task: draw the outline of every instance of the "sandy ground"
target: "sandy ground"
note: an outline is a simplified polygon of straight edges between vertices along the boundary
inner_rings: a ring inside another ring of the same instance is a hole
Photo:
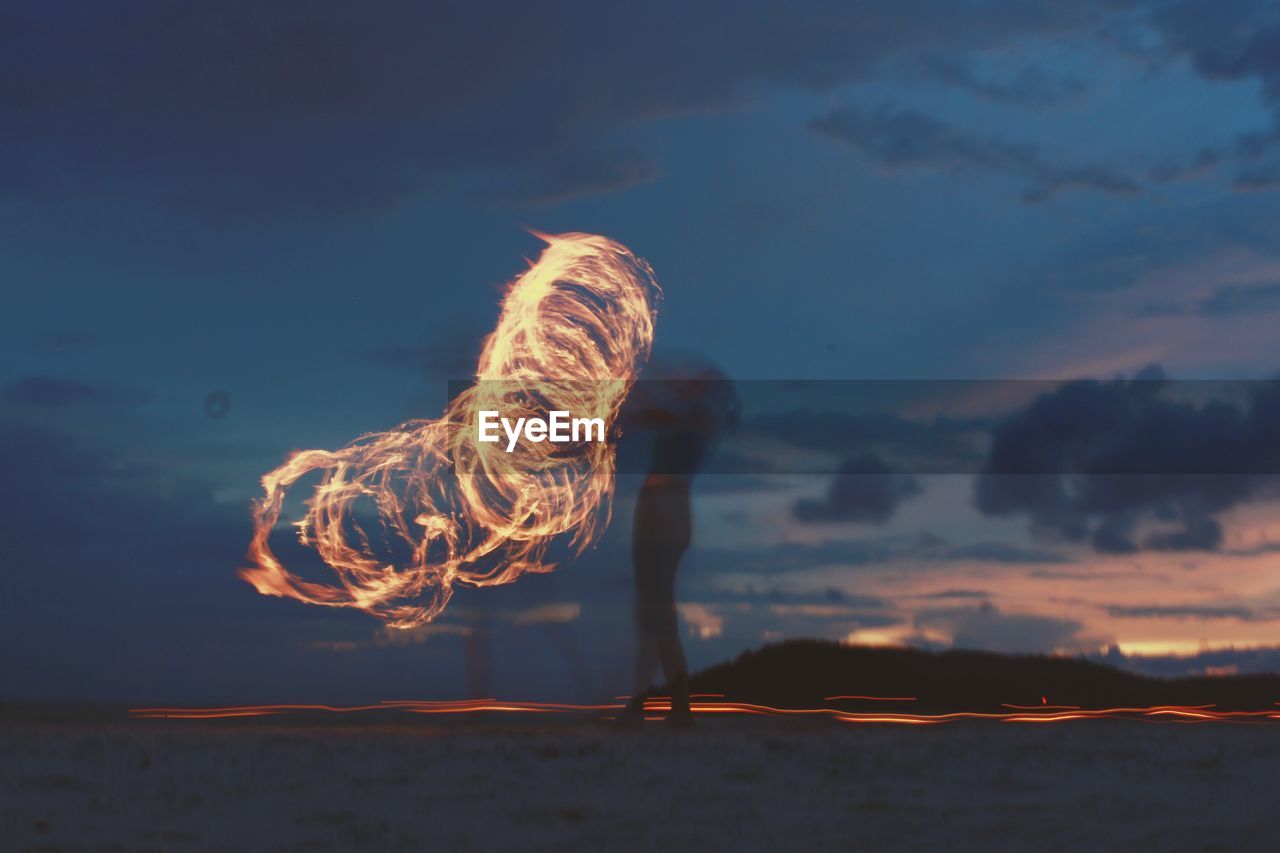
[[[679,734],[654,723],[631,735],[580,722],[437,722],[316,724],[281,721],[84,721],[51,723],[0,720],[0,847],[7,849],[266,849],[273,850],[422,849],[855,849],[886,850],[1265,849],[1275,846],[1280,822],[1274,779],[1280,764],[1280,727],[1156,724],[1121,721],[1034,725],[968,723],[934,727],[858,726],[786,720],[701,720],[697,731]]]

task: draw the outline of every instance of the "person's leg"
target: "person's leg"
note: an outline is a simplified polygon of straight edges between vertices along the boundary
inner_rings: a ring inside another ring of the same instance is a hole
[[[650,597],[637,610],[637,664],[634,690],[624,715],[628,722],[637,722],[643,719],[644,698],[652,686],[657,667],[661,663],[665,679],[669,688],[671,708],[668,719],[678,724],[686,725],[692,722],[689,700],[687,664],[679,636],[677,613],[673,596],[664,595],[658,598]],[[651,597],[655,590],[649,589]]]
[[[691,723],[691,714],[689,702],[688,672],[686,659],[679,633],[678,613],[675,596],[675,574],[684,549],[674,550],[664,556],[660,566],[655,569],[655,576],[662,581],[655,585],[653,609],[657,617],[653,626],[655,647],[670,693],[671,710],[669,719],[678,723]]]
[[[644,695],[650,689],[657,665],[661,663],[668,683],[676,694],[673,698],[673,708],[688,716],[687,667],[679,637],[675,597],[675,575],[678,564],[689,543],[690,516],[686,496],[682,492],[656,491],[643,492],[638,501],[633,530],[632,554],[636,596],[637,662],[633,701],[637,707],[627,709],[642,716]]]

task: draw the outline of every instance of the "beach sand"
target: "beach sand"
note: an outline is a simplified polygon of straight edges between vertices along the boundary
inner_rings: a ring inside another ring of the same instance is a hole
[[[700,719],[696,731],[680,733],[654,722],[631,734],[586,721],[393,719],[321,722],[278,719],[213,721],[131,720],[104,713],[48,722],[28,714],[0,723],[0,838],[4,849],[201,849],[205,850],[494,849],[668,850],[673,849],[1057,850],[1090,849],[1221,850],[1272,845],[1280,825],[1273,778],[1280,763],[1280,726],[1162,724],[1115,720],[1051,724],[958,723],[939,726],[844,725],[828,721]]]

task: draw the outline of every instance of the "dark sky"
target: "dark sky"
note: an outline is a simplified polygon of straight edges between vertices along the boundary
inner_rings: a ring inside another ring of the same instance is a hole
[[[540,248],[527,230],[601,232],[649,260],[666,291],[657,331],[658,350],[699,352],[739,380],[1111,378],[1156,364],[1175,379],[1257,379],[1280,368],[1280,13],[1270,1],[875,0],[823,3],[479,4],[475,3],[49,2],[9,2],[0,13],[0,274],[4,287],[0,367],[0,657],[7,696],[248,701],[454,697],[464,692],[463,635],[489,625],[495,693],[578,698],[624,687],[628,644],[627,485],[602,545],[551,576],[460,596],[442,621],[412,634],[386,632],[370,617],[260,597],[239,580],[259,478],[294,448],[340,446],[358,435],[436,412],[494,321],[503,287]],[[692,658],[703,665],[774,637],[814,635],[938,646],[1166,654],[1273,644],[1280,612],[1280,519],[1271,490],[1251,487],[1223,501],[1134,497],[1120,508],[1072,507],[1092,527],[1083,539],[1033,503],[984,504],[967,474],[917,477],[863,513],[863,494],[813,476],[703,489],[696,544],[681,575]],[[1172,506],[1189,541],[1137,531]],[[230,409],[213,418],[205,405],[223,390]]]

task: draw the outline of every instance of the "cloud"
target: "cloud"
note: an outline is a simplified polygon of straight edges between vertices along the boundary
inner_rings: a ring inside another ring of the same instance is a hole
[[[1158,164],[1149,169],[1148,178],[1156,183],[1165,184],[1203,174],[1219,164],[1227,157],[1226,152],[1219,148],[1204,146],[1191,159],[1184,162],[1169,160]]]
[[[1184,316],[1225,317],[1246,314],[1272,313],[1280,311],[1280,282],[1258,282],[1247,284],[1234,284],[1218,287],[1208,296],[1181,302],[1151,304],[1144,307],[1140,313],[1144,316]]]
[[[731,547],[701,546],[691,552],[687,559],[697,564],[699,572],[772,575],[811,570],[827,566],[855,567],[880,564],[935,548],[937,540],[933,537],[903,536],[883,536],[849,541],[831,541],[815,544],[779,543],[763,547]]]
[[[769,546],[735,548],[700,546],[691,552],[689,559],[696,561],[699,572],[767,575],[793,573],[835,566],[845,568],[880,566],[897,563],[940,564],[963,562],[997,563],[1011,565],[1052,565],[1072,563],[1070,556],[1047,548],[1026,548],[998,542],[955,544],[931,534],[866,537],[853,540],[832,540],[809,544],[784,542]]]
[[[760,605],[768,607],[781,606],[794,608],[835,606],[864,614],[886,614],[895,609],[889,600],[876,596],[855,594],[831,587],[802,589],[783,589],[773,585],[761,586],[751,583],[729,586],[706,574],[689,577],[686,592],[697,600],[722,606]]]
[[[1164,35],[1168,49],[1189,55],[1196,71],[1207,78],[1217,80],[1237,80],[1256,76],[1263,80],[1265,98],[1272,102],[1280,100],[1280,12],[1267,0],[1182,0],[1178,2],[1155,6],[1150,21]]]
[[[715,609],[699,603],[682,603],[677,605],[680,617],[688,628],[701,639],[709,639],[720,637],[723,633],[725,618],[717,613]]]
[[[1063,189],[1087,189],[1114,195],[1135,195],[1141,187],[1133,178],[1104,165],[1056,162],[1046,157],[1037,145],[976,134],[913,110],[882,105],[871,111],[848,108],[835,111],[810,123],[810,129],[849,146],[889,169],[922,168],[954,173],[976,172],[1014,176],[1029,182],[1022,199],[1031,202],[1045,201]]]
[[[1074,41],[1163,62],[1186,56],[1197,73],[1211,81],[1259,80],[1264,102],[1273,109],[1280,94],[1280,21],[1266,2],[1099,0],[987,0],[976,5],[924,0],[907,9],[892,0],[808,0],[781,14],[764,3],[656,2],[643,9],[584,10],[574,2],[492,7],[393,0],[357,9],[336,0],[263,4],[245,0],[204,0],[161,6],[136,0],[104,5],[73,0],[51,9],[40,3],[11,4],[0,15],[0,43],[7,83],[0,91],[0,131],[9,143],[0,170],[0,193],[38,199],[129,198],[231,216],[377,208],[449,190],[498,204],[541,205],[637,186],[662,174],[653,152],[637,146],[637,127],[663,119],[742,107],[770,88],[825,92],[850,83],[929,79],[996,102],[1037,109],[1067,102],[1084,92],[1086,81],[1018,60],[1020,44]],[[841,112],[817,120],[815,126],[887,164],[1009,174],[1029,182],[1026,199],[1037,202],[1070,187],[1124,195],[1137,191],[1135,180],[1104,165],[1061,162],[1030,144],[984,136],[908,111]],[[1239,165],[1236,186],[1247,190],[1276,186],[1278,125],[1240,137],[1231,155]],[[1198,155],[1187,164],[1157,167],[1157,181],[1205,167]],[[1138,49],[1115,37],[1121,28],[1146,45]]]
[[[394,345],[378,347],[361,353],[374,363],[397,369],[418,372],[431,379],[467,380],[475,375],[485,333],[479,332],[472,334],[459,330],[443,332],[435,336],[432,340],[422,345]]]
[[[1030,548],[1006,542],[989,541],[951,547],[948,551],[948,558],[956,561],[971,560],[980,562],[1018,565],[1070,563],[1071,559],[1064,554],[1044,548]]]
[[[1280,160],[1273,160],[1269,162],[1242,168],[1236,177],[1233,186],[1239,191],[1269,191],[1280,187]]]
[[[916,598],[931,600],[945,600],[968,599],[985,600],[990,597],[990,593],[984,590],[958,589],[946,589],[917,595]]]
[[[898,466],[919,473],[951,473],[977,470],[983,460],[980,444],[993,423],[989,418],[939,416],[931,418],[910,418],[891,410],[895,407],[905,408],[914,400],[887,401],[888,411],[858,411],[875,400],[875,393],[912,392],[914,383],[876,383],[873,389],[860,382],[831,382],[804,386],[800,383],[776,383],[779,390],[766,392],[781,395],[781,389],[791,389],[822,404],[759,412],[747,419],[732,446],[750,459],[740,470],[747,471],[753,460],[778,455],[775,451],[777,442],[800,449],[838,455],[840,459],[872,452]]]
[[[41,375],[34,375],[13,380],[3,387],[3,397],[7,402],[27,407],[52,410],[83,406],[133,405],[146,401],[146,396],[137,392],[109,388],[90,384],[82,381]]]
[[[1193,655],[1125,655],[1117,646],[1111,646],[1105,653],[1090,655],[1093,659],[1144,674],[1159,677],[1177,677],[1191,675],[1266,673],[1280,672],[1280,647],[1272,646],[1256,648],[1234,648],[1205,650]]]
[[[928,0],[906,12],[893,0],[858,3],[812,0],[779,15],[771,4],[671,3],[587,10],[573,2],[526,5],[426,4],[397,0],[357,8],[334,0],[264,4],[246,0],[207,0],[161,5],[133,0],[110,5],[72,1],[51,8],[39,3],[10,4],[0,15],[0,56],[5,56],[5,85],[0,91],[0,132],[8,142],[0,171],[0,193],[42,199],[141,198],[164,205],[237,216],[380,207],[451,188],[502,203],[539,204],[633,186],[659,173],[650,153],[628,147],[637,126],[659,119],[740,106],[766,85],[818,90],[879,76],[888,62],[998,49],[1022,40],[1104,32],[1118,10],[1111,0],[1060,3],[992,0],[978,7]],[[1031,71],[1000,84],[966,71],[964,84],[993,96],[1044,97],[1054,87]]]
[[[1138,288],[1154,280],[1185,277],[1188,271],[1205,270],[1196,277],[1208,277],[1207,285],[1245,284],[1249,282],[1224,280],[1211,267],[1243,253],[1269,265],[1280,237],[1280,217],[1273,202],[1261,196],[1247,197],[1233,196],[1183,208],[1147,211],[1130,223],[1085,230],[1083,237],[1066,240],[1061,250],[1028,270],[1027,275],[1036,279],[1050,293],[1068,294],[1072,302],[1062,305],[1065,311],[1078,302],[1077,295],[1100,296]],[[1156,301],[1148,293],[1138,311]],[[1264,272],[1255,278],[1262,281],[1269,276]]]
[[[1258,544],[1246,547],[1232,549],[1222,552],[1229,556],[1238,557],[1252,557],[1280,552],[1280,542],[1263,542]]]
[[[1093,650],[1105,645],[1101,641],[1081,635],[1083,624],[1073,620],[1035,614],[1003,613],[987,601],[979,606],[930,609],[916,613],[913,626],[927,637],[945,635],[953,648],[968,648],[1011,653],[1040,652],[1065,652]]]
[[[1186,55],[1197,73],[1209,81],[1258,80],[1263,102],[1272,112],[1272,126],[1264,131],[1255,131],[1238,136],[1232,156],[1237,168],[1234,186],[1241,190],[1270,190],[1280,186],[1280,157],[1277,152],[1280,141],[1280,14],[1274,4],[1261,0],[1185,0],[1154,6],[1150,19],[1151,25],[1162,38],[1166,52],[1175,55]]]
[[[1280,426],[1280,385],[1272,381],[1254,386],[1245,404],[1217,401],[1197,402],[1169,399],[1162,395],[1169,385],[1157,367],[1128,380],[1067,382],[1039,398],[996,428],[986,468],[975,481],[975,504],[982,513],[995,516],[1026,514],[1036,529],[1072,541],[1090,541],[1099,552],[1122,554],[1145,550],[1182,551],[1218,549],[1224,537],[1217,515],[1264,492],[1280,471],[1280,446],[1273,440]]]
[[[479,193],[480,198],[516,207],[531,207],[556,204],[587,196],[613,193],[652,182],[660,177],[662,171],[652,158],[644,154],[585,151],[550,160],[534,173],[518,177],[497,190]]]
[[[580,616],[583,608],[579,602],[554,602],[526,608],[512,615],[511,620],[513,624],[520,626],[552,624],[561,624],[576,621]]]
[[[794,503],[792,510],[794,518],[805,523],[862,522],[882,524],[891,518],[900,504],[923,492],[919,482],[915,477],[895,471],[874,454],[863,454],[845,459],[833,478],[824,497],[820,499],[800,499]]]
[[[845,602],[834,600],[798,600],[791,596],[765,600],[750,596],[734,600],[723,600],[723,595],[682,601],[679,605],[680,615],[690,633],[701,640],[718,640],[752,645],[764,637],[775,639],[783,637],[824,637],[840,640],[861,629],[880,629],[903,624],[903,617],[886,605],[869,606],[856,602]]]
[[[700,494],[733,494],[771,492],[787,488],[790,483],[786,477],[780,476],[766,449],[757,454],[747,453],[717,445],[713,450],[704,468],[698,472],[694,487]],[[619,452],[619,471],[627,473],[647,472],[649,461],[643,457],[647,455],[629,444]]]
[[[1269,621],[1277,617],[1271,612],[1264,613],[1252,608],[1239,606],[1163,605],[1142,605],[1138,606],[1118,605],[1108,605],[1104,607],[1110,616],[1118,618],[1198,620],[1202,621],[1228,619],[1244,621]]]
[[[1058,106],[1078,99],[1088,89],[1086,81],[1077,76],[1053,74],[1038,66],[1025,65],[1009,70],[1002,69],[992,70],[983,69],[973,57],[941,54],[926,59],[923,64],[929,78],[941,84],[959,87],[979,97],[999,103],[1038,108]]]
[[[700,474],[694,482],[694,488],[697,494],[708,495],[754,494],[780,491],[787,487],[786,481],[776,476],[758,476],[739,474],[723,474],[713,471],[709,471]]]

